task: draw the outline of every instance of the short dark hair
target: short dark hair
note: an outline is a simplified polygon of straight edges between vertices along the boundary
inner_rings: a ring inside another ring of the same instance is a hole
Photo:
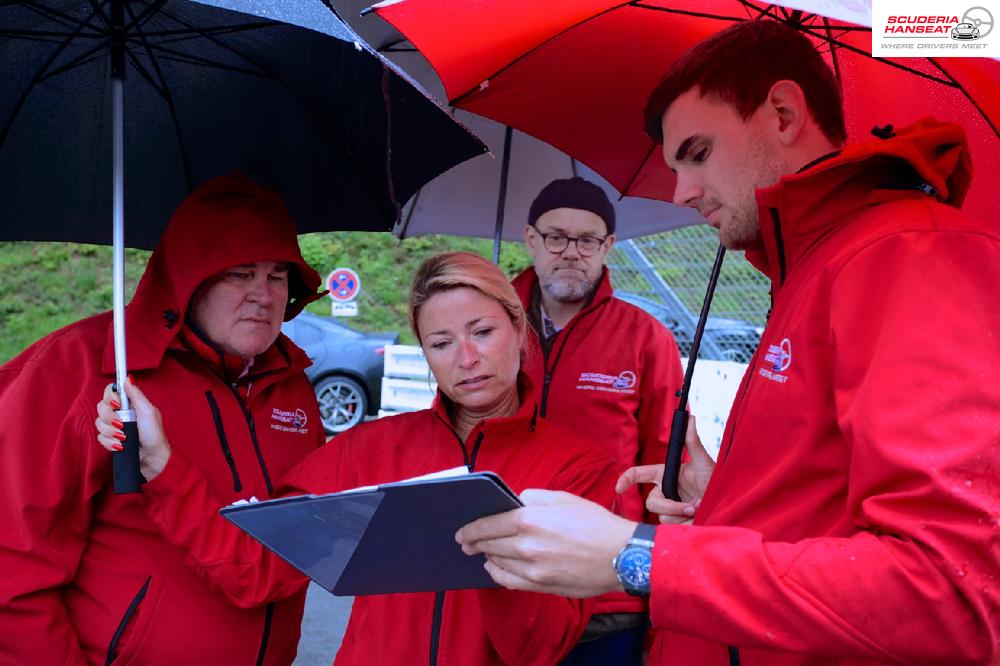
[[[694,46],[675,61],[648,97],[644,116],[646,134],[657,143],[663,142],[662,116],[678,97],[696,86],[703,97],[710,95],[734,107],[744,119],[749,118],[764,102],[771,87],[779,80],[790,80],[802,87],[809,111],[826,137],[839,145],[846,139],[842,102],[839,83],[809,39],[798,30],[781,22],[761,19],[738,22]]]

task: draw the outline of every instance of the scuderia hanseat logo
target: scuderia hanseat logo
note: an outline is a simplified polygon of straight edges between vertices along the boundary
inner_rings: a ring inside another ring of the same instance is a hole
[[[271,428],[277,430],[285,432],[308,433],[307,425],[308,419],[306,412],[301,408],[297,408],[293,410],[284,410],[274,407],[271,413]]]
[[[623,370],[617,375],[593,372],[582,372],[578,379],[577,390],[583,390],[599,391],[623,394],[635,394],[637,379],[635,372],[630,370]]]
[[[788,375],[784,373],[790,368],[792,361],[792,347],[791,342],[788,338],[784,338],[778,345],[769,345],[762,364],[758,371],[761,376],[773,381],[784,384],[788,381]]]
[[[963,5],[952,2],[937,0],[872,0],[872,52],[874,56],[907,57],[997,57],[1000,53],[1000,39],[997,34],[992,36],[995,16],[1000,16],[1000,0],[979,0],[979,4],[966,6],[962,14],[955,11]]]

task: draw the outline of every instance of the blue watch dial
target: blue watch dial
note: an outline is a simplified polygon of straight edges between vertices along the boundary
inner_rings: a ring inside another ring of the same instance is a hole
[[[620,556],[617,569],[620,577],[623,582],[635,588],[644,588],[649,587],[651,560],[651,554],[649,550],[641,547],[630,547]]]

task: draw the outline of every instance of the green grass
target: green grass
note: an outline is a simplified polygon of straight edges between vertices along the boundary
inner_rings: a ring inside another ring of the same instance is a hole
[[[112,306],[112,261],[110,247],[67,243],[2,242],[0,246],[0,362],[7,361],[39,338],[67,324],[108,309]],[[363,331],[399,331],[405,344],[414,342],[406,322],[406,299],[410,281],[416,269],[424,259],[439,252],[469,250],[491,258],[492,242],[485,240],[432,236],[400,241],[388,233],[341,232],[301,235],[300,242],[304,257],[324,277],[335,268],[350,267],[358,272],[362,283],[358,317],[346,319],[349,325]],[[126,250],[126,290],[130,299],[150,253],[137,250]],[[511,276],[529,264],[531,260],[519,245],[504,243],[501,254],[501,267]],[[308,308],[315,313],[330,315],[330,299],[322,299]]]

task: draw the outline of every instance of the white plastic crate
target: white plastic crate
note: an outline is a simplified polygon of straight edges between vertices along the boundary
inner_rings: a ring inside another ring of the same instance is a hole
[[[429,369],[420,347],[411,345],[386,345],[384,356],[384,377],[422,380],[426,383],[429,374]]]
[[[381,409],[388,412],[411,411],[428,408],[431,404],[436,393],[436,386],[433,382],[429,385],[426,379],[419,380],[382,376]]]

